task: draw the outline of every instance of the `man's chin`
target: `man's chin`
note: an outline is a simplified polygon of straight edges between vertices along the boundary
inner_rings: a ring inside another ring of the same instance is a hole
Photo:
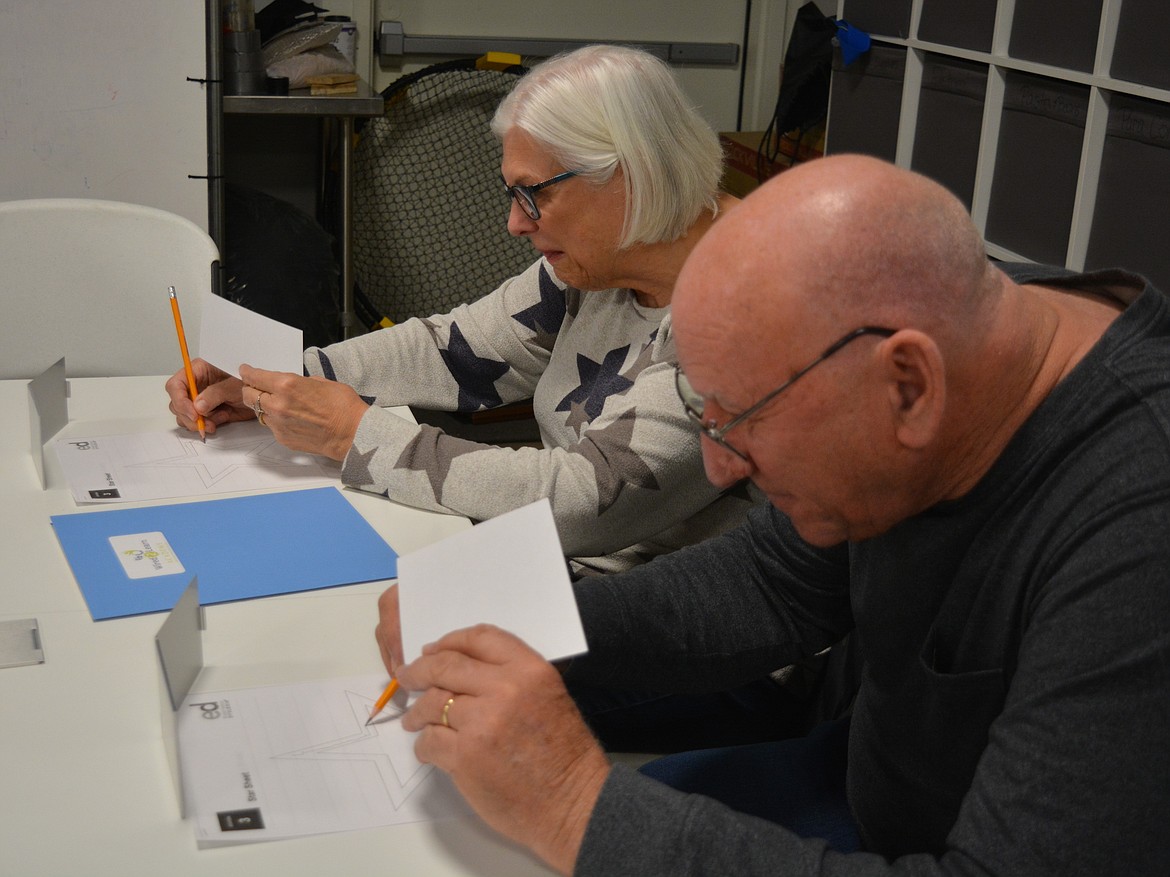
[[[829,548],[847,541],[849,537],[840,521],[821,518],[810,518],[791,508],[791,498],[779,498],[779,501],[770,497],[772,504],[789,518],[800,537],[811,546],[822,548]]]
[[[817,548],[831,548],[842,544],[848,541],[848,537],[837,528],[830,528],[826,527],[806,531],[797,526],[797,531],[804,541]]]

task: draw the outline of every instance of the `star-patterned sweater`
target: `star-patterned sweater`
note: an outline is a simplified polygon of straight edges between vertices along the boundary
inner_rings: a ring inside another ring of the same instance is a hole
[[[674,389],[675,346],[671,337],[669,308],[642,308],[629,290],[582,291],[563,285],[543,259],[486,296],[442,316],[418,319],[305,353],[306,373],[347,383],[372,405],[362,419],[342,469],[343,482],[418,508],[449,511],[482,521],[547,496],[550,501],[564,552],[579,572],[615,572],[729,529],[744,519],[752,501],[745,488],[722,493],[706,481],[697,434]],[[505,448],[458,439],[428,425],[417,425],[386,410],[384,406],[413,405],[434,410],[469,412],[531,398],[544,448]]]

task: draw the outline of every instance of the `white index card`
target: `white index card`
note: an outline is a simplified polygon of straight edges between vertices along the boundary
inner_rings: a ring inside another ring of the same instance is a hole
[[[491,623],[516,635],[549,661],[584,653],[588,649],[548,499],[542,500],[493,518],[398,559],[400,618],[405,660],[409,662],[420,656],[422,647],[449,632],[481,623]]]

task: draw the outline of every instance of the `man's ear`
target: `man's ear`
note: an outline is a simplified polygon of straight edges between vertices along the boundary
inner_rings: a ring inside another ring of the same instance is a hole
[[[940,350],[932,338],[919,330],[900,330],[880,346],[887,387],[887,393],[897,439],[907,448],[920,449],[929,445],[940,432],[947,391],[943,358]]]

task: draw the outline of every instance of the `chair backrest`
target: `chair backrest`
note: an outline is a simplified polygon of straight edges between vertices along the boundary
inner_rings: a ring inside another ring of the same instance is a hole
[[[64,355],[69,376],[168,375],[182,366],[167,288],[175,286],[192,357],[198,348],[202,295],[211,288],[219,256],[215,243],[200,227],[183,217],[146,206],[93,199],[52,198],[0,202],[0,379],[34,377]]]
[[[508,204],[499,175],[502,149],[488,126],[498,104],[525,69],[476,69],[474,59],[437,64],[398,79],[384,91],[385,114],[365,123],[354,153],[352,187],[354,273],[361,294],[379,314],[394,321],[440,313],[484,295],[534,262],[538,255],[527,241],[507,234]]]

